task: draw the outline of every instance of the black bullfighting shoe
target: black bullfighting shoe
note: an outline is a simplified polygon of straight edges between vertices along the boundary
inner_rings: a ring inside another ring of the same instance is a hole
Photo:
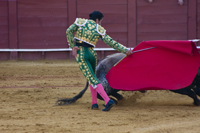
[[[98,104],[93,104],[91,107],[91,109],[96,110],[98,110]]]
[[[109,111],[114,105],[115,104],[113,100],[110,99],[108,103],[106,104],[104,109],[101,111]]]

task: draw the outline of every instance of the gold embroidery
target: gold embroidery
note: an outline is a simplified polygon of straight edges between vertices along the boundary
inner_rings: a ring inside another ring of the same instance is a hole
[[[88,20],[88,21],[83,27],[81,30],[77,30],[76,35],[75,33],[75,38],[79,40],[81,40],[85,42],[93,45],[96,46],[96,44],[98,40],[100,37],[101,36],[97,33],[96,29],[96,25],[95,21],[91,20]],[[77,21],[78,24],[82,24],[84,23],[82,19],[80,17]]]

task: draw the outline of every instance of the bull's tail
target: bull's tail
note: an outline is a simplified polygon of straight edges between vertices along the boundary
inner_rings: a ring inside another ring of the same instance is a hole
[[[80,98],[81,98],[87,89],[89,85],[88,81],[87,83],[86,81],[86,85],[84,89],[78,94],[72,98],[64,98],[57,100],[54,106],[68,105],[72,103],[74,103]]]

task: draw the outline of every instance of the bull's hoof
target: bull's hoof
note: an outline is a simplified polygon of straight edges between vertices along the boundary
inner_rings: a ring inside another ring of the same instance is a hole
[[[146,90],[143,90],[139,92],[143,93],[146,93],[148,91]]]
[[[118,101],[125,99],[124,98],[121,94],[120,97],[117,98]]]
[[[200,100],[198,99],[196,100],[195,100],[193,104],[197,106],[200,106]]]
[[[112,99],[117,106],[118,102],[118,101],[111,97],[109,98]]]

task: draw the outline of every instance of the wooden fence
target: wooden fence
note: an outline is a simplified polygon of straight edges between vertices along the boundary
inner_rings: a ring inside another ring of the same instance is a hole
[[[19,59],[24,60],[53,59],[71,59],[73,58],[70,51],[43,51],[39,50],[37,51],[33,50],[32,52],[28,51],[17,51],[12,49],[51,49],[68,48],[65,32],[68,26],[74,22],[77,17],[81,17],[88,18],[89,13],[95,10],[101,11],[104,15],[104,19],[102,25],[107,31],[107,33],[115,40],[128,47],[134,47],[142,41],[149,40],[183,40],[200,38],[200,0],[185,0],[183,5],[178,4],[178,0],[155,0],[151,3],[146,0],[68,0],[0,0],[0,60],[15,60]],[[98,58],[101,58],[107,55],[116,52],[114,51],[106,51],[102,50],[98,51]],[[100,40],[97,45],[97,48],[107,48],[109,47]]]

